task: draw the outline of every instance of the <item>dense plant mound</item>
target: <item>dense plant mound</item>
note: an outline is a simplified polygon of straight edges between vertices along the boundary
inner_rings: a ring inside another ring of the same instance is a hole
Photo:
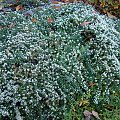
[[[25,16],[24,11],[23,13],[17,12],[7,12],[6,14],[2,13],[0,15],[0,23],[3,27],[0,31],[0,77],[0,109],[1,119],[13,119],[15,118],[19,120],[23,119],[32,120],[42,120],[51,119],[55,118],[55,120],[59,119],[63,119],[64,112],[69,104],[69,101],[76,100],[78,96],[83,96],[89,94],[89,98],[87,98],[91,104],[95,104],[97,105],[110,102],[110,94],[116,93],[119,94],[119,90],[120,86],[119,82],[120,76],[120,34],[117,30],[119,21],[110,19],[105,16],[100,16],[97,12],[96,14],[91,6],[87,6],[82,3],[77,4],[61,5],[61,9],[55,9],[52,5],[47,7],[34,9],[34,14],[31,16]],[[95,84],[92,88],[89,84],[93,83]],[[91,22],[87,25],[86,22]]]

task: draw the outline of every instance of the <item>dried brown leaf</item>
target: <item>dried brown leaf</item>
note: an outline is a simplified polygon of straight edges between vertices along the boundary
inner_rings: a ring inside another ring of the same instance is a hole
[[[4,7],[4,5],[2,4],[0,4],[0,9],[1,11]]]
[[[108,12],[107,13],[108,17],[112,18],[116,18],[116,17]]]
[[[83,112],[84,116],[88,117],[86,116],[91,116],[93,114],[87,110],[86,110]]]
[[[12,24],[8,25],[9,28],[13,28],[15,25],[15,23],[10,23]]]
[[[4,26],[0,26],[0,31],[3,27]]]
[[[37,23],[37,19],[36,18],[32,18],[31,21],[35,23],[36,21]]]
[[[50,17],[48,18],[47,19],[48,24],[49,23],[53,23],[55,21]]]
[[[85,116],[85,120],[91,120],[91,116],[87,116],[86,118]]]
[[[84,26],[90,24],[92,22],[84,22],[80,24],[80,26]]]
[[[91,118],[92,113],[87,110],[86,109],[83,113],[85,117],[85,120],[90,120]]]
[[[52,6],[52,8],[56,9],[60,9],[62,7],[60,6]]]
[[[55,0],[51,0],[51,3],[54,4],[59,4],[59,2]]]
[[[23,8],[22,5],[18,5],[16,8],[16,11],[18,11],[22,9]]]
[[[92,110],[92,115],[96,118],[100,120],[100,119],[99,115],[96,111]]]
[[[88,85],[90,87],[92,87],[96,85],[96,83],[89,82]]]

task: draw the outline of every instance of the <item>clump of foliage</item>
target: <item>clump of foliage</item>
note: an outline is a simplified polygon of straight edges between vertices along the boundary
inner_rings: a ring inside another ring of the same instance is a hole
[[[17,11],[13,12],[9,11],[5,13],[0,12],[0,27],[1,25],[0,34],[0,76],[0,120],[8,119],[6,120],[12,119],[23,120],[21,119],[34,120],[43,120],[52,119],[59,120],[64,119],[63,116],[65,116],[66,112],[69,108],[71,101],[76,103],[75,101],[83,100],[88,101],[84,103],[86,104],[80,103],[80,105],[87,105],[89,110],[93,105],[92,109],[96,109],[98,111],[104,109],[103,104],[108,105],[111,101],[111,95],[119,96],[120,82],[119,83],[120,75],[120,34],[116,27],[118,27],[119,20],[113,20],[105,16],[101,16],[97,13],[94,13],[94,9],[90,6],[82,3],[77,4],[59,5],[58,9],[53,5],[47,6],[42,8],[38,8],[32,9],[33,13],[34,14],[26,16],[25,11]],[[84,109],[82,106],[80,110]],[[74,105],[77,107],[77,104]]]

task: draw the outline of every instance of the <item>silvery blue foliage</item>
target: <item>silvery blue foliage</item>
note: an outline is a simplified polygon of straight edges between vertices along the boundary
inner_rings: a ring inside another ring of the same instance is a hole
[[[28,119],[35,120],[59,119],[63,119],[63,114],[69,104],[69,100],[75,100],[78,96],[82,96],[92,89],[88,86],[88,82],[96,83],[96,89],[91,96],[91,99],[95,105],[101,102],[100,95],[102,94],[105,102],[109,102],[110,87],[112,86],[116,91],[120,86],[119,82],[120,78],[120,33],[116,28],[120,20],[115,20],[111,19],[104,15],[100,15],[94,12],[95,10],[90,6],[86,5],[82,3],[77,4],[61,5],[61,9],[57,10],[53,9],[51,5],[39,10],[36,8],[30,17],[26,18],[23,13],[15,12],[7,12],[4,16],[4,13],[0,13],[0,24],[3,26],[7,26],[14,22],[15,26],[12,28],[4,28],[0,30],[0,83],[0,114],[4,117],[9,117],[12,119],[16,118],[18,120]],[[92,22],[90,24],[83,26],[79,26],[84,22],[88,21]],[[55,22],[50,23],[46,20],[51,17]],[[32,22],[31,19],[36,18],[37,22]]]

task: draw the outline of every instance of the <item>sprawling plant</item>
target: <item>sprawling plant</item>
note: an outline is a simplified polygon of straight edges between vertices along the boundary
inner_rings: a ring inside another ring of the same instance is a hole
[[[33,14],[26,16],[25,13],[27,11],[18,12],[14,12],[0,13],[0,25],[3,27],[0,31],[0,96],[0,119],[15,119],[20,120],[24,119],[31,120],[63,119],[63,114],[69,104],[71,100],[76,100],[78,96],[90,95],[88,99],[91,104],[97,105],[110,102],[110,94],[119,93],[120,83],[119,85],[120,73],[120,34],[118,31],[118,26],[119,20],[114,20],[110,19],[105,16],[102,16],[95,12],[91,6],[85,5],[82,3],[78,4],[58,5],[60,9],[54,9],[57,8],[53,5],[41,8],[32,9]],[[95,85],[91,87],[89,83],[95,83]]]

